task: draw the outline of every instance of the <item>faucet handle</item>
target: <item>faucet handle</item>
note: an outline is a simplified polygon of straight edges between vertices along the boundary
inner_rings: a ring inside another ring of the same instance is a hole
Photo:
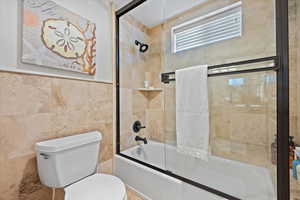
[[[142,129],[146,128],[146,126],[142,126],[141,122],[139,121],[135,121],[133,125],[133,130],[136,134],[137,133]]]

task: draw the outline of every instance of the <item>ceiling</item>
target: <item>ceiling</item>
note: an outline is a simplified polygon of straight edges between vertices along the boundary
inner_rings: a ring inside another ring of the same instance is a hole
[[[176,15],[188,10],[195,6],[196,6],[208,0],[147,0],[147,1],[135,9],[129,12],[137,19],[137,20],[145,25],[150,28],[162,23],[163,22],[175,16]],[[120,8],[125,5],[132,1],[130,0],[115,0],[116,5],[117,3],[117,8]]]

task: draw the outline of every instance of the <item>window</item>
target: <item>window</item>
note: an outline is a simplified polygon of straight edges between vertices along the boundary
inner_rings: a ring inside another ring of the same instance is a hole
[[[242,16],[241,1],[231,5],[195,19],[189,21],[179,25],[172,28],[172,34],[173,52],[176,53],[185,50],[191,49],[197,47],[214,43],[233,38],[242,36]]]

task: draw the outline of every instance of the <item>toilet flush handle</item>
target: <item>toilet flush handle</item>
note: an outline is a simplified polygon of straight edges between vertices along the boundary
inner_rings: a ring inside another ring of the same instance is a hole
[[[40,157],[41,156],[45,159],[49,159],[50,155],[44,153],[40,153]]]

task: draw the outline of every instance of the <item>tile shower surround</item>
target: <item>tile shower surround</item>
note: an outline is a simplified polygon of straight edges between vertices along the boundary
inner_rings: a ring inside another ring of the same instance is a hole
[[[274,0],[263,1],[243,0],[244,29],[242,38],[238,38],[175,54],[171,52],[170,28],[196,16],[215,10],[238,1],[234,0],[223,1],[211,0],[171,19],[165,23],[150,29],[140,24],[136,25],[137,20],[130,18],[121,23],[121,58],[121,94],[124,111],[122,115],[126,112],[125,108],[129,108],[131,113],[121,117],[121,137],[122,151],[135,145],[130,134],[131,124],[139,112],[139,117],[149,126],[142,134],[154,140],[176,145],[175,126],[175,82],[161,86],[159,80],[152,81],[158,87],[163,87],[163,93],[158,95],[154,93],[152,99],[149,94],[143,94],[134,90],[134,88],[141,87],[148,72],[152,73],[150,77],[159,78],[160,72],[169,72],[184,67],[202,64],[207,64],[211,65],[263,57],[274,56],[276,52],[276,45],[274,15]],[[212,153],[218,156],[269,168],[275,182],[276,172],[276,167],[270,163],[270,147],[276,133],[276,92],[273,72],[266,72],[249,75],[210,78],[210,88],[211,128],[212,132],[210,141]],[[293,0],[289,0],[293,9],[290,13],[291,31],[290,41],[291,45],[291,85],[290,89],[291,95],[291,134],[296,137],[296,142],[300,143],[300,135],[297,131],[300,110],[298,108],[299,88],[296,83],[298,72],[297,68],[298,46],[297,34],[299,27],[295,24],[299,17],[296,12],[300,4]],[[135,47],[125,41],[131,41],[137,38],[142,39],[150,44],[150,52],[142,55],[136,52]],[[228,80],[244,77],[246,84],[239,87],[229,86]],[[300,187],[293,181],[293,191],[299,193]],[[255,91],[260,88],[266,95],[257,95]],[[151,110],[149,104],[156,105],[155,109]],[[142,99],[135,101],[137,96]],[[239,107],[242,103],[246,107]],[[255,126],[255,130],[248,129]],[[257,14],[253,16],[254,9]]]

